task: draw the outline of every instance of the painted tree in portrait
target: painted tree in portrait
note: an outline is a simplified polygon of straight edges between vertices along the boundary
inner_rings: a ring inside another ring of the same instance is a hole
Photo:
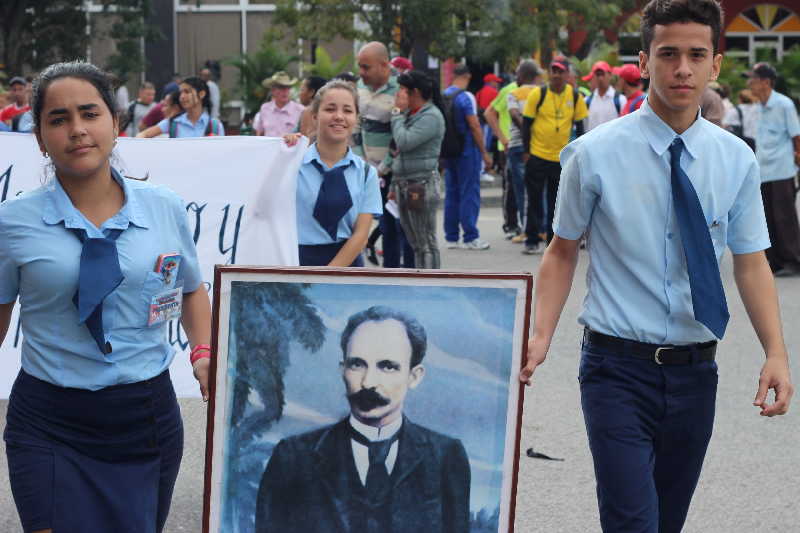
[[[317,352],[323,344],[326,329],[313,304],[304,293],[308,288],[308,284],[262,283],[236,282],[232,288],[235,296],[232,300],[230,321],[237,326],[230,329],[229,347],[235,347],[237,356],[234,375],[230,377],[233,388],[229,442],[238,444],[230,449],[229,462],[231,469],[238,481],[227,485],[226,501],[235,503],[226,509],[222,521],[239,531],[252,531],[256,496],[265,458],[269,456],[273,445],[262,437],[282,416],[285,403],[284,390],[284,376],[289,365],[289,350],[292,342],[297,342],[310,352]],[[264,408],[253,408],[254,403]]]

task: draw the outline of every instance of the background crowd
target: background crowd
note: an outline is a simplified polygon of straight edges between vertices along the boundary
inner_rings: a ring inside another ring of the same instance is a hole
[[[358,114],[348,145],[376,171],[382,206],[362,247],[367,260],[377,267],[440,268],[436,231],[437,207],[443,204],[444,246],[452,249],[487,250],[491,244],[480,238],[477,226],[481,203],[481,183],[499,180],[502,185],[503,229],[508,240],[519,245],[523,254],[541,254],[550,239],[560,172],[559,155],[565,145],[580,135],[639,108],[647,96],[647,80],[641,78],[637,64],[597,60],[583,76],[572,60],[557,54],[543,69],[535,59],[520,59],[513,74],[490,73],[475,81],[467,64],[456,64],[446,86],[402,56],[391,57],[385,45],[374,41],[362,47],[356,58],[357,73],[344,71],[332,78],[349,84],[356,90]],[[129,99],[127,87],[119,82],[115,92],[121,135],[133,137],[199,137],[232,134],[279,137],[298,132],[315,142],[318,127],[312,108],[315,95],[330,80],[313,74],[300,79],[280,70],[261,81],[267,97],[256,113],[246,113],[240,124],[223,124],[220,115],[220,89],[210,68],[202,68],[194,77],[177,75],[161,89],[146,81],[141,84],[135,99]],[[727,83],[710,82],[701,102],[701,116],[739,137],[758,153],[764,176],[763,195],[774,245],[768,256],[777,275],[800,274],[800,237],[794,200],[798,188],[796,163],[800,151],[795,104],[775,89],[782,81],[772,64],[760,63],[747,74],[747,86],[734,95]],[[14,77],[8,81],[8,90],[0,93],[0,131],[29,132],[34,128],[29,104],[31,78]]]

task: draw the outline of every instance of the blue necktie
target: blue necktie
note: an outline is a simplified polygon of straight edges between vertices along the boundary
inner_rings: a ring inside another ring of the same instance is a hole
[[[340,166],[326,172],[322,165],[316,160],[311,161],[323,177],[322,184],[320,188],[313,213],[314,217],[329,235],[333,241],[337,241],[337,229],[339,222],[353,205],[351,196],[345,180],[344,172],[348,166]]]
[[[680,160],[684,145],[681,138],[677,137],[670,146],[672,196],[686,259],[695,319],[706,326],[718,339],[723,337],[729,318],[729,313],[721,280],[717,258],[703,211],[695,189],[680,165]]]
[[[116,240],[123,230],[118,229],[110,229],[106,238],[88,238],[86,231],[82,229],[73,229],[83,245],[80,261],[78,288],[73,298],[73,302],[78,309],[79,317],[79,323],[85,323],[101,352],[105,355],[112,352],[112,345],[105,340],[102,315],[104,299],[117,288],[124,278],[120,267],[116,244]]]

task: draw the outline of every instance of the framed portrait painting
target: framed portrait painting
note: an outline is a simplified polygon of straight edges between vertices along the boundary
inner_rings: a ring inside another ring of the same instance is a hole
[[[213,353],[206,456],[203,526],[205,533],[477,533],[507,533],[513,531],[523,394],[517,373],[523,363],[530,318],[532,276],[526,273],[504,274],[457,272],[310,268],[217,266],[215,271]]]

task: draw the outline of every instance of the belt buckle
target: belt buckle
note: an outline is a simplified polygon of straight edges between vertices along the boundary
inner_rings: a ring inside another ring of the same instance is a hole
[[[654,361],[659,365],[663,365],[664,363],[661,359],[661,352],[664,350],[669,350],[673,348],[670,346],[663,346],[658,348],[657,348],[654,355]]]

